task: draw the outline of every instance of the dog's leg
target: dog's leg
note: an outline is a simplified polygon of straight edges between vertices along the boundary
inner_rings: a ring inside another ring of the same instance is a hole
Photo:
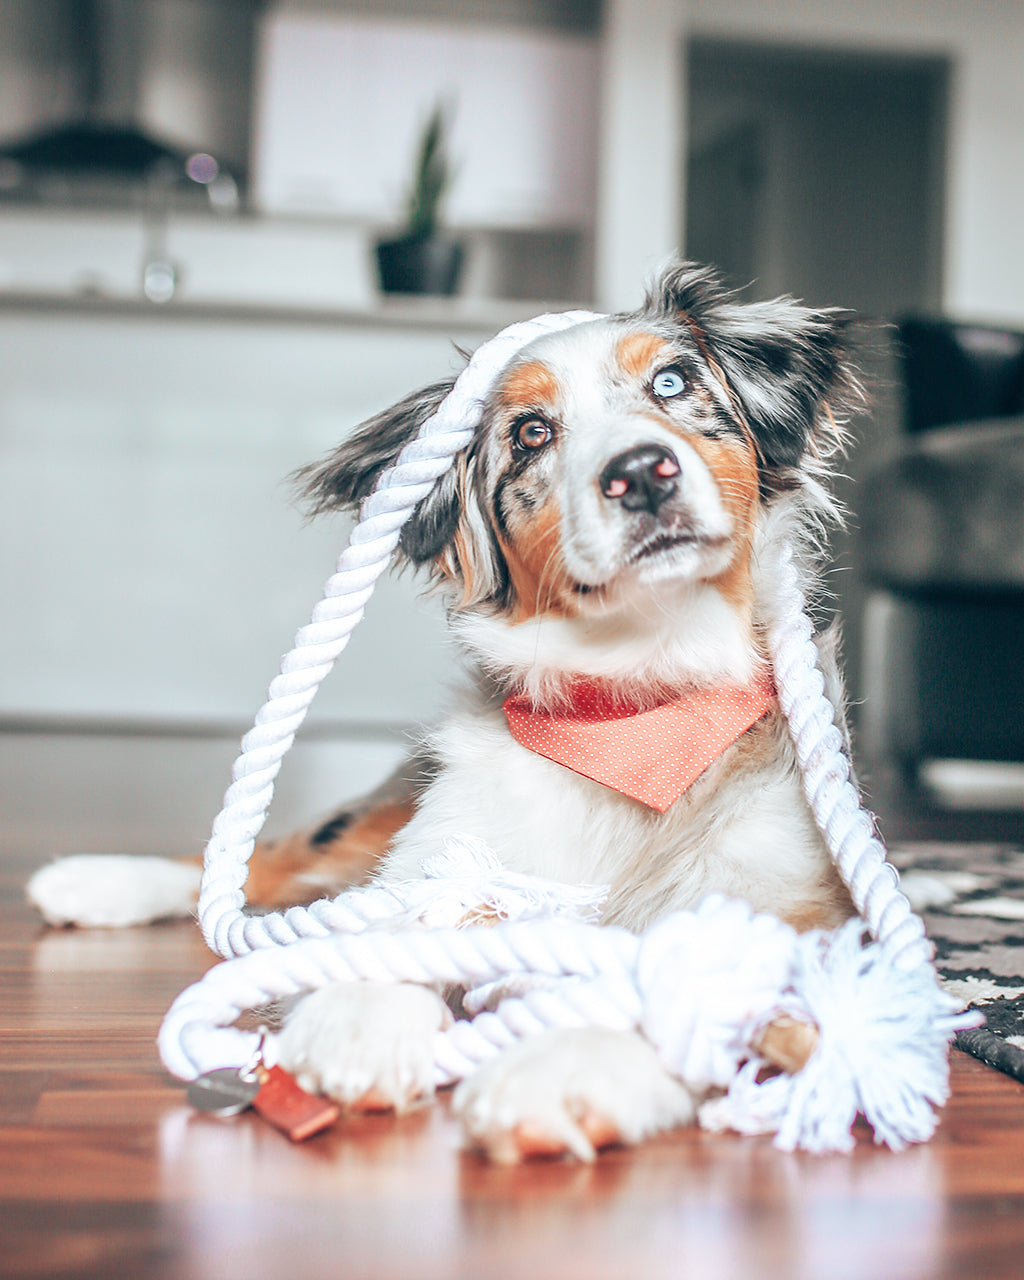
[[[431,774],[431,762],[420,756],[412,756],[379,788],[308,830],[257,845],[248,863],[247,901],[255,907],[276,908],[305,904],[319,897],[332,896],[371,877],[398,830],[413,816],[419,797]],[[49,924],[89,927],[122,927],[193,914],[197,904],[202,862],[200,858],[178,860],[127,855],[79,855],[58,860],[38,870],[27,885],[27,896]]]
[[[441,997],[429,988],[407,983],[335,983],[306,996],[289,1015],[283,1029],[271,1042],[270,1057],[295,1076],[304,1089],[325,1094],[355,1110],[394,1110],[400,1112],[434,1092],[434,1037],[451,1022],[451,1014]]]
[[[532,1156],[572,1155],[586,1162],[594,1159],[596,1150],[609,1145],[635,1143],[651,1135],[692,1121],[694,1102],[685,1087],[668,1073],[652,1047],[636,1033],[596,1028],[549,1030],[525,1039],[481,1067],[458,1087],[453,1100],[467,1146],[479,1149],[498,1163],[514,1163]]]
[[[347,806],[325,821],[309,829],[293,833],[283,839],[259,843],[250,859],[246,887],[247,900],[251,905],[274,909],[305,904],[322,897],[335,895],[348,888],[364,883],[376,871],[394,836],[415,813],[415,799],[393,797],[373,802],[368,798]]]

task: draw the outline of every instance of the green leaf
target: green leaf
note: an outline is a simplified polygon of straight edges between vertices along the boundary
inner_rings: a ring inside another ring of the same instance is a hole
[[[408,235],[424,239],[436,231],[439,221],[439,209],[451,185],[453,173],[448,153],[448,137],[450,130],[450,113],[446,103],[439,101],[434,107],[426,122],[419,141],[412,180],[407,203]]]

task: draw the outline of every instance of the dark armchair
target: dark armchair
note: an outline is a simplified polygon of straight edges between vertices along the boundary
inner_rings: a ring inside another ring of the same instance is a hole
[[[1024,333],[934,319],[907,318],[897,326],[897,352],[904,396],[903,430],[857,487],[858,568],[869,594],[864,615],[862,745],[869,761],[896,767],[904,776],[916,778],[922,761],[938,759],[1024,761]]]

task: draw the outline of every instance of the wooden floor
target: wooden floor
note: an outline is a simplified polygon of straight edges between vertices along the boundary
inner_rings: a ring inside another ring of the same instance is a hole
[[[128,1277],[132,1280],[399,1277],[403,1280],[694,1277],[878,1280],[1024,1276],[1024,1089],[963,1055],[953,1054],[954,1093],[937,1137],[928,1145],[893,1155],[862,1140],[852,1157],[821,1158],[776,1153],[768,1140],[710,1136],[690,1129],[635,1150],[607,1153],[594,1167],[552,1162],[505,1170],[458,1152],[445,1101],[399,1121],[379,1116],[346,1123],[298,1148],[249,1114],[228,1122],[194,1115],[155,1057],[154,1036],[169,1001],[212,962],[190,924],[109,933],[45,931],[20,899],[29,864],[8,860],[0,873],[0,1276]]]

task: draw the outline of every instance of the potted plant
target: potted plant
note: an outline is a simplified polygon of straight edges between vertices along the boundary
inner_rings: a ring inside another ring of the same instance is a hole
[[[464,254],[463,243],[440,229],[440,209],[452,181],[452,167],[448,152],[450,125],[449,112],[440,102],[428,118],[418,144],[414,172],[407,199],[405,228],[400,235],[379,241],[376,247],[380,286],[384,292],[451,295],[456,290]]]

